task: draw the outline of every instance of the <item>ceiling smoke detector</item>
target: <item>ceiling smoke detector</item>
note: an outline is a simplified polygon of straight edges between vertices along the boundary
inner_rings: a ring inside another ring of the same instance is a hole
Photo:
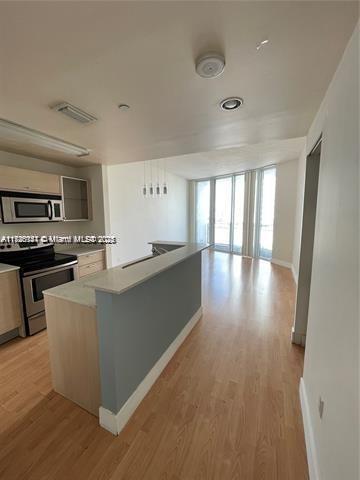
[[[242,98],[238,97],[230,97],[221,101],[220,104],[221,109],[226,110],[224,111],[229,111],[238,109],[239,107],[243,105],[244,101]]]
[[[88,124],[97,121],[97,118],[90,114],[84,111],[77,107],[66,102],[58,104],[51,108],[54,110],[60,112],[78,122],[84,124]]]
[[[223,55],[215,53],[208,53],[203,55],[197,59],[196,64],[196,71],[201,77],[206,78],[213,78],[217,77],[223,73],[225,66],[225,59]]]

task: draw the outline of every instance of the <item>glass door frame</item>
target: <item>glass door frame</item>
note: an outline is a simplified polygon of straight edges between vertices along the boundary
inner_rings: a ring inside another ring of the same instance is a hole
[[[256,186],[255,197],[255,202],[254,217],[255,215],[254,224],[254,229],[253,236],[254,234],[253,245],[253,256],[267,261],[271,261],[272,257],[270,258],[261,255],[260,237],[261,223],[261,212],[263,196],[263,188],[262,188],[264,173],[267,170],[275,168],[276,171],[276,165],[270,165],[263,167],[256,170],[256,178],[255,182]],[[275,199],[276,197],[276,185],[275,187]]]
[[[228,253],[233,253],[233,229],[234,221],[233,223],[234,217],[234,196],[235,176],[231,174],[232,175],[225,175],[212,178],[214,183],[213,190],[213,221],[211,225],[212,236],[213,240],[214,249],[220,251]],[[229,238],[229,248],[227,249],[220,248],[216,248],[215,241],[215,228],[216,206],[216,180],[226,179],[231,177],[231,210],[230,215]],[[211,190],[211,183],[210,188]]]
[[[226,174],[213,177],[202,178],[194,180],[195,184],[194,201],[194,207],[196,210],[197,200],[197,193],[196,182],[209,181],[210,185],[209,239],[208,240],[214,250],[245,256],[261,258],[268,261],[272,259],[260,257],[260,247],[259,242],[262,190],[261,186],[263,174],[266,169],[276,168],[276,164],[271,164],[260,168],[241,171],[230,174]],[[231,207],[229,250],[220,249],[216,249],[214,241],[215,215],[215,189],[216,180],[222,178],[232,178]],[[244,225],[243,232],[242,253],[234,251],[234,221],[235,199],[235,187],[236,177],[244,174],[244,217],[243,221]],[[195,240],[197,237],[196,212],[195,214]]]
[[[193,189],[194,209],[194,220],[193,224],[194,228],[193,233],[194,231],[194,239],[197,243],[198,236],[198,232],[197,213],[196,211],[198,203],[198,197],[197,184],[203,182],[209,182],[210,199],[209,202],[209,223],[207,233],[207,243],[213,244],[213,227],[212,229],[213,221],[212,213],[213,211],[213,187],[211,178],[206,178],[200,179],[195,180],[194,191]]]
[[[249,192],[248,193],[249,188],[247,178],[247,174],[251,174],[252,170],[245,171],[230,174],[226,174],[208,178],[195,179],[194,202],[194,206],[196,209],[197,201],[197,192],[196,183],[200,182],[209,181],[210,183],[210,201],[209,224],[209,242],[214,250],[240,255],[244,255],[244,246],[246,245],[245,250],[247,250],[247,228],[243,228],[243,238],[242,253],[234,252],[234,221],[235,199],[235,182],[237,176],[244,175],[245,182],[244,203],[244,224],[247,223],[246,215],[247,209],[247,199]],[[230,223],[229,246],[229,250],[219,249],[215,248],[215,210],[216,188],[216,180],[223,178],[231,178],[231,218]],[[195,214],[195,226],[194,231],[196,240],[197,237],[197,233],[196,212]]]

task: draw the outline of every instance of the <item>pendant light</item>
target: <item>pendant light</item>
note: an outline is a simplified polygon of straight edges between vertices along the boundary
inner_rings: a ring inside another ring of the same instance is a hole
[[[156,194],[159,198],[161,195],[161,190],[159,178],[159,160],[157,160],[157,180],[156,187],[155,192],[156,190]]]
[[[164,179],[163,187],[162,191],[163,195],[167,195],[168,191],[168,188],[166,178],[166,161],[165,158],[163,163]]]
[[[149,196],[152,197],[154,196],[154,192],[153,177],[153,172],[152,161],[150,161],[150,181],[149,192]]]
[[[144,197],[147,197],[147,193],[146,176],[146,164],[144,160],[143,165],[143,180],[142,193]]]
[[[155,197],[159,198],[164,195],[168,194],[167,176],[166,167],[166,160],[163,160],[163,164],[162,175],[163,182],[161,182],[161,171],[160,164],[161,160],[157,159],[156,162],[156,179],[155,176],[155,172],[153,172],[154,165],[154,161],[152,160],[149,161],[150,165],[150,172],[145,171],[147,170],[146,161],[143,162],[143,183],[141,188],[141,192],[143,197],[153,198]],[[149,181],[146,180],[147,172],[149,176]]]

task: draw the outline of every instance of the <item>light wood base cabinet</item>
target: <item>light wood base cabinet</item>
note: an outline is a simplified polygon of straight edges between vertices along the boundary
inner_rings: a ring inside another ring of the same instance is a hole
[[[87,254],[79,255],[78,258],[78,266],[79,278],[92,274],[105,269],[106,268],[105,263],[105,251],[99,251],[95,252],[91,252]]]
[[[14,270],[0,273],[0,335],[15,329],[21,327],[23,319],[22,316],[22,309],[20,287],[19,275],[17,270]]]
[[[45,302],[52,380],[54,390],[76,403],[94,415],[99,416],[100,396],[100,379],[96,311],[95,307],[86,306],[48,295],[44,293]]]

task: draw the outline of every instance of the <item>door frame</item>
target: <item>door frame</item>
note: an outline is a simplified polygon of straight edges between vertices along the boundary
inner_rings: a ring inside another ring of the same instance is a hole
[[[310,299],[313,258],[316,231],[316,227],[320,178],[321,159],[323,144],[323,137],[322,133],[307,156],[306,155],[305,178],[303,197],[303,205],[301,231],[301,238],[299,258],[298,277],[295,307],[294,324],[291,337],[293,343],[300,345],[305,347]]]

